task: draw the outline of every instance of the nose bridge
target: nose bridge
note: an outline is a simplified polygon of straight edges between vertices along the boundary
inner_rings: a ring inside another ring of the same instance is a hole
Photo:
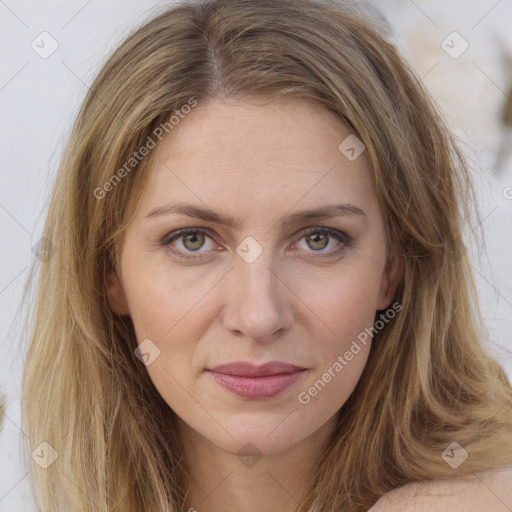
[[[231,274],[230,299],[227,305],[228,310],[224,320],[226,328],[243,333],[249,339],[269,342],[276,332],[288,326],[291,319],[291,313],[290,306],[287,302],[289,297],[284,286],[279,277],[279,265],[276,261],[275,255],[269,250],[263,250],[254,260],[237,257],[234,264],[235,268]]]

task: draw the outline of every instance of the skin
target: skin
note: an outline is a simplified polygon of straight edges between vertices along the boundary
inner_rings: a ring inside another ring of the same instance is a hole
[[[368,512],[488,512],[509,512],[512,508],[512,465],[498,470],[487,471],[476,474],[474,478],[446,480],[435,482],[412,483],[387,493]]]
[[[187,504],[200,512],[295,510],[310,478],[315,457],[336,425],[339,411],[355,387],[367,362],[370,341],[307,404],[299,403],[298,394],[308,390],[346,352],[364,329],[373,326],[376,311],[390,306],[403,269],[398,260],[389,256],[385,227],[365,153],[350,162],[337,147],[352,131],[334,113],[298,100],[263,101],[255,98],[242,101],[214,100],[197,105],[164,140],[142,201],[122,237],[118,270],[108,276],[110,305],[117,314],[131,316],[139,343],[149,338],[161,352],[146,368],[159,393],[180,418],[178,426],[193,477]],[[205,369],[235,361],[267,362],[281,361],[305,368],[297,382],[274,398],[252,399],[239,397],[218,384]],[[146,216],[166,203],[179,201],[208,208],[240,222],[236,228],[175,213]],[[364,211],[365,215],[348,214],[327,219],[316,219],[286,226],[283,219],[299,210],[317,208],[329,204],[349,203]],[[187,261],[174,255],[161,243],[167,234],[185,228],[206,228],[205,239],[177,238],[167,244],[186,255],[201,255],[204,259]],[[236,251],[250,235],[264,251],[252,262],[245,261]],[[329,227],[350,236],[350,243],[316,232],[317,237],[304,234],[305,229]],[[259,460],[238,457],[252,454],[252,448]],[[341,254],[331,255],[340,246]]]

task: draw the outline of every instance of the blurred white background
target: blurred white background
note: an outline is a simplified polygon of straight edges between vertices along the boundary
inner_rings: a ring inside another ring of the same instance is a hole
[[[21,377],[24,351],[21,338],[22,315],[15,319],[33,255],[32,248],[40,240],[44,209],[65,141],[77,110],[106,55],[136,26],[170,1],[103,0],[69,1],[0,0],[0,42],[1,46],[0,99],[1,138],[0,143],[0,222],[3,244],[0,256],[0,389],[6,396],[6,416],[0,438],[0,512],[28,512],[36,510],[31,497],[29,477],[21,461],[20,442],[23,438],[20,417]],[[393,27],[395,41],[446,114],[447,119],[465,145],[480,196],[479,206],[486,235],[484,256],[473,264],[483,313],[493,342],[488,348],[501,362],[512,380],[511,338],[512,324],[512,191],[511,126],[505,127],[500,121],[500,114],[507,101],[512,102],[510,87],[512,80],[512,0],[445,1],[439,0],[373,0]]]

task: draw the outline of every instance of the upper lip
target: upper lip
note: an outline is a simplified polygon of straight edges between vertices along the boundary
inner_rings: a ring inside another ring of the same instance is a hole
[[[274,361],[259,365],[256,365],[250,362],[238,361],[214,367],[208,370],[229,375],[251,377],[258,377],[283,374],[286,373],[292,373],[305,369],[298,366],[278,361]]]

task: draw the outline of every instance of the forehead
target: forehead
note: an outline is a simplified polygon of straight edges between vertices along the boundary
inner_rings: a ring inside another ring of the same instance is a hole
[[[253,99],[246,101],[228,101],[214,100],[197,106],[179,122],[163,141],[140,206],[141,216],[172,199],[206,204],[213,209],[235,215],[261,218],[273,212],[281,215],[295,207],[316,207],[323,203],[348,202],[371,210],[377,204],[371,173],[364,151],[358,158],[351,160],[339,149],[340,144],[349,137],[354,137],[351,130],[336,114],[316,105],[293,99],[274,101]]]

